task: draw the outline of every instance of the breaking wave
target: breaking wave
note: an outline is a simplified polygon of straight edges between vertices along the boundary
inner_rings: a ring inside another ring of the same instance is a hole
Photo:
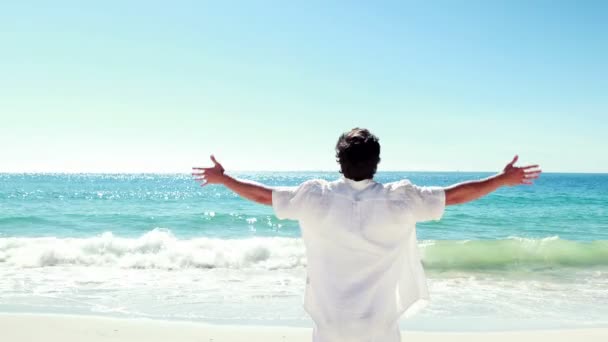
[[[119,237],[109,232],[90,238],[68,238],[40,237],[36,238],[14,237],[0,238],[0,265],[17,267],[80,266],[97,266],[127,268],[161,269],[210,268],[256,269],[288,269],[306,266],[304,246],[300,238],[258,237],[243,239],[196,238],[188,239],[178,239],[169,230],[157,228],[136,238]],[[422,241],[419,246],[426,269],[459,269],[463,270],[544,267],[571,267],[608,266],[608,241],[584,242],[565,240],[554,237],[539,239],[514,238],[499,240],[475,240],[459,241],[437,240]]]

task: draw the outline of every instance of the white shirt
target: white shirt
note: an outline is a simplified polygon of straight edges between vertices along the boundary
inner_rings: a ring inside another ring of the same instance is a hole
[[[306,181],[299,186],[275,188],[272,193],[272,203],[276,216],[281,219],[291,219],[299,221],[307,256],[307,282],[304,301],[304,307],[315,323],[313,340],[317,342],[387,342],[400,341],[398,319],[402,314],[411,315],[428,301],[429,295],[416,241],[416,222],[440,219],[445,209],[445,191],[439,187],[419,187],[406,180],[385,184],[370,180],[354,181],[343,177],[337,181],[314,180]]]

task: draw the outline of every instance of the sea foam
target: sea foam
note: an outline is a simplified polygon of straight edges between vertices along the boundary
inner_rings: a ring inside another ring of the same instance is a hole
[[[126,268],[148,268],[171,269],[194,268],[259,268],[270,269],[305,267],[304,249],[300,239],[274,237],[241,239],[194,238],[181,240],[175,237],[169,230],[157,228],[137,238],[129,238],[119,237],[109,232],[90,238],[57,238],[51,237],[29,238],[16,237],[0,238],[0,263],[18,267],[40,267],[64,265],[103,266]]]
[[[243,269],[247,268],[278,269],[288,269],[306,266],[305,250],[300,238],[256,237],[241,239],[198,238],[178,239],[169,230],[157,228],[136,238],[119,237],[110,232],[88,238],[66,238],[44,237],[35,238],[15,237],[0,238],[0,264],[16,267],[42,267],[63,265],[102,266],[125,268],[166,269],[201,268],[222,268]],[[569,267],[608,266],[608,241],[579,242],[560,239],[556,237],[541,239],[514,238],[510,239],[461,241],[438,240],[422,241],[420,247],[424,265],[428,269],[488,269],[542,267]]]

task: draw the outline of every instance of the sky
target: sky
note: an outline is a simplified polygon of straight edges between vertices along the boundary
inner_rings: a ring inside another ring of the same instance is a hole
[[[0,172],[190,172],[191,166],[207,166],[212,152],[227,170],[337,170],[334,148],[339,134],[354,127],[366,127],[379,136],[382,149],[380,170],[498,171],[517,153],[523,163],[538,163],[548,172],[608,172],[608,1],[226,1],[23,1],[0,3]]]

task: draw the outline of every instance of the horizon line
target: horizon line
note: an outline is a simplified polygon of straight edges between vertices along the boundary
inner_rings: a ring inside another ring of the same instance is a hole
[[[68,171],[0,171],[0,175],[32,174],[61,175],[76,175],[80,174],[109,175],[143,175],[147,174],[162,175],[188,175],[192,173],[188,172],[164,171],[117,171]],[[492,173],[498,173],[501,171],[491,170],[493,171],[483,170],[382,170],[375,174],[388,173],[395,173],[399,172],[404,173]],[[227,173],[303,173],[332,173],[339,174],[338,170],[234,170]],[[603,175],[608,174],[608,172],[584,171],[542,171],[543,174],[590,174]]]

